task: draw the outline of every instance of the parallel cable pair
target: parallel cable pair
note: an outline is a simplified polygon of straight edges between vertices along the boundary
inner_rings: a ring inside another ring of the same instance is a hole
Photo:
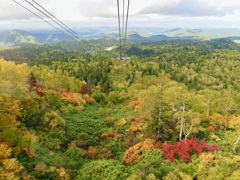
[[[125,21],[125,0],[123,0],[123,4],[122,6],[123,10],[122,15],[122,29],[121,26],[121,22],[120,9],[120,5],[119,0],[117,0],[118,17],[119,33],[120,49],[120,56],[121,58],[123,54],[125,49],[126,39],[127,32],[128,20],[129,12],[130,0],[128,0],[127,12],[126,19]]]
[[[62,28],[66,31],[69,33],[67,33],[65,32],[60,29],[52,24],[32,11],[15,0],[13,0],[14,2],[39,18],[48,24],[64,34],[73,40],[78,40],[82,41],[88,46],[95,49],[95,47],[85,40],[85,39],[75,32],[65,24],[61,21],[55,16],[47,10],[41,5],[34,0],[32,0],[36,5],[40,7],[40,8],[37,7],[32,3],[27,0],[24,1],[26,2],[41,13],[50,19],[56,24]],[[70,36],[71,35],[73,36]]]

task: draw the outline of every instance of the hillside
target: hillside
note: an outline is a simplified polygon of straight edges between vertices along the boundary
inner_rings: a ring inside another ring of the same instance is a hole
[[[63,40],[70,40],[70,38],[69,38],[63,34],[55,34],[37,33],[32,33],[20,30],[15,30],[9,33],[7,32],[4,33],[1,33],[0,38],[0,46],[9,46],[16,45],[33,44],[48,44],[57,43]]]
[[[130,56],[135,55],[139,57],[144,57],[161,56],[168,52],[174,52],[178,47],[185,48],[185,52],[191,51],[193,46],[194,47],[204,52],[208,52],[214,49],[219,49],[240,50],[240,46],[232,40],[228,39],[211,40],[205,41],[186,39],[172,39],[148,42],[141,42],[146,40],[148,38],[141,37],[138,35],[133,35],[132,38],[139,39],[140,43],[128,43],[126,50],[126,55]],[[18,63],[27,62],[32,64],[43,60],[47,63],[58,60],[59,55],[60,59],[69,57],[73,57],[81,55],[87,52],[92,50],[82,42],[76,42],[63,41],[57,44],[47,45],[30,45],[21,47],[13,48],[9,48],[5,50],[0,51],[0,56],[8,60],[13,60]],[[118,47],[119,41],[115,39],[108,39],[102,39],[87,41],[92,45],[94,45],[94,49],[99,53],[107,57],[111,57],[115,54],[117,56]],[[110,47],[114,48],[110,51],[105,51]],[[161,40],[161,38],[165,39],[166,37],[159,36]]]
[[[238,179],[240,166],[239,162],[240,156],[240,89],[239,81],[240,73],[240,52],[239,45],[229,39],[209,40],[205,41],[186,39],[171,39],[149,42],[127,43],[125,54],[131,56],[130,60],[121,61],[117,60],[119,53],[118,46],[109,51],[104,49],[117,45],[115,38],[87,41],[97,47],[97,51],[90,54],[81,42],[74,42],[62,41],[58,44],[44,45],[31,45],[1,50],[0,56],[5,59],[0,59],[0,162],[0,179],[46,179],[53,180],[62,179],[66,180],[73,179],[91,180],[106,179],[126,180],[139,179],[155,180],[182,179]],[[133,34],[132,38],[142,38]],[[157,38],[166,38],[164,35]]]

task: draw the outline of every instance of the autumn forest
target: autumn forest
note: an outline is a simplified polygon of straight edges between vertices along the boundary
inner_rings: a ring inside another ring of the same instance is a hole
[[[115,47],[118,42],[113,39],[99,39],[90,41],[97,47],[97,51],[90,51],[82,46],[81,42],[73,42],[63,41],[57,44],[47,45],[30,45],[18,47],[0,49],[0,179],[16,179],[30,180],[34,179],[55,180],[66,180],[70,179],[83,180],[187,180],[196,179],[239,180],[240,174],[240,46],[230,39],[209,40],[205,41],[180,39],[133,43],[127,43],[125,53],[130,59],[121,61],[117,59],[119,48]],[[113,46],[112,50],[105,50]]]

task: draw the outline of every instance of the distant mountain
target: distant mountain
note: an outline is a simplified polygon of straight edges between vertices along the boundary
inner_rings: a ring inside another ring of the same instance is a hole
[[[20,30],[15,30],[14,31],[7,33],[8,32],[3,33],[0,33],[0,46],[6,46],[17,45],[34,44],[48,44],[57,43],[63,40],[71,40],[70,38],[63,34],[56,34],[38,33],[32,33]]]
[[[149,37],[143,37],[137,34],[135,34],[128,36],[128,37],[127,41],[134,42],[132,43],[146,42],[153,41],[164,40],[171,39],[167,36],[163,35],[153,35]]]
[[[144,37],[137,34],[133,34],[133,35],[128,36],[127,41],[129,42],[136,43],[147,42],[156,41],[163,40],[178,39],[190,39],[194,38],[192,36],[186,37],[171,37],[164,35],[153,35],[148,37]]]
[[[180,28],[173,28],[175,29],[166,30],[165,33],[174,32],[182,29]]]
[[[185,28],[163,29],[153,29],[149,28],[148,30],[139,28],[141,29],[129,30],[128,35],[126,41],[128,43],[136,43],[156,41],[162,40],[179,39],[187,39],[210,40],[219,39],[223,38],[227,38],[233,40],[240,40],[240,29],[195,29]],[[69,37],[62,33],[54,31],[41,30],[28,32],[20,30],[14,30],[11,32],[0,32],[0,47],[15,46],[21,46],[31,44],[55,44],[60,42],[64,40],[73,41]],[[119,34],[116,29],[108,29],[110,30],[105,29],[97,30],[98,29],[86,28],[88,29],[77,30],[74,32],[80,33],[85,40],[98,40],[114,39],[118,42]],[[151,31],[151,33],[148,32]]]
[[[192,39],[207,40],[215,39],[228,38],[234,40],[239,40],[240,36],[240,29],[200,29],[182,28],[175,28],[173,29],[167,30],[162,32],[162,34],[167,36],[170,37],[191,37]]]
[[[133,34],[128,37],[132,38],[136,38],[135,39],[139,38],[143,38],[143,37],[137,34]]]
[[[0,46],[10,46],[12,45],[19,46],[31,44],[54,44],[64,40],[71,41],[73,40],[63,34],[55,34],[51,32],[50,33],[44,32],[45,33],[37,32],[28,32],[20,30],[14,30],[14,31],[7,33],[8,32],[0,33]],[[173,37],[169,38],[168,36],[164,35],[153,35],[149,37],[145,37],[141,36],[138,34],[132,34],[127,37],[127,42],[132,43],[145,42],[163,40],[172,39],[177,38],[175,39],[183,38],[185,37]],[[97,33],[90,35],[86,33],[85,34],[84,38],[88,40],[101,39],[115,38],[119,38],[119,34],[115,33]],[[188,37],[186,38],[190,38],[192,37]]]

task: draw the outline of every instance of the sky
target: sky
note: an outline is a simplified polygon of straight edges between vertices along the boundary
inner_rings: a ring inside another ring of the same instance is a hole
[[[130,0],[129,15],[129,28],[139,27],[186,28],[240,28],[240,0]],[[78,28],[91,27],[95,28],[104,26],[109,27],[118,27],[117,0],[34,0],[44,7],[59,19],[72,28]],[[44,22],[37,17],[18,5],[12,0],[0,0],[0,30],[9,29],[45,29],[52,28],[48,24]],[[14,0],[17,2],[28,8],[33,12],[42,17],[43,19],[48,20],[48,18],[41,14],[24,0]],[[121,12],[122,12],[122,8],[123,0],[119,0]],[[125,0],[125,7],[127,7],[128,0]],[[33,0],[26,0],[32,3],[34,3]]]

